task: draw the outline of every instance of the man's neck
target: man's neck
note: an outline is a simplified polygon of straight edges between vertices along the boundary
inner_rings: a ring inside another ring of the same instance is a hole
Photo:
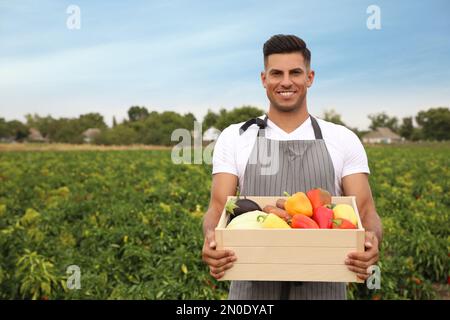
[[[277,110],[271,106],[270,106],[268,114],[268,118],[276,125],[281,129],[287,133],[291,133],[292,132],[299,127],[308,119],[309,115],[306,106],[303,107],[291,112],[282,112]]]

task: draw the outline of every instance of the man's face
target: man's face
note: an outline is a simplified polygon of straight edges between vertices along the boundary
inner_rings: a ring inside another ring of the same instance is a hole
[[[296,53],[276,54],[268,55],[265,71],[261,73],[261,78],[272,106],[279,111],[288,112],[296,110],[301,107],[305,100],[306,96],[307,90],[312,84],[314,77],[314,71],[307,69],[304,59],[301,53]]]

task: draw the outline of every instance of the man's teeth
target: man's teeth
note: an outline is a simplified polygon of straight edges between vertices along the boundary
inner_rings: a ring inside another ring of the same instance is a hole
[[[290,96],[294,94],[294,92],[290,91],[282,91],[284,92],[279,92],[279,94],[281,94],[282,96],[286,96],[284,97]]]

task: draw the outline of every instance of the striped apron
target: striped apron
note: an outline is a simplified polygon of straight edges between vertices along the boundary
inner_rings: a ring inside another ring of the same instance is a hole
[[[315,140],[276,141],[265,138],[265,129],[267,125],[267,114],[264,120],[258,118],[247,121],[240,129],[241,134],[250,126],[256,123],[259,127],[258,135],[245,170],[243,187],[240,194],[251,196],[282,196],[286,190],[290,195],[299,192],[305,192],[311,189],[320,187],[335,195],[335,178],[334,167],[322,136],[321,130],[315,118],[310,116],[315,136]],[[259,300],[298,299],[304,300],[319,299],[346,299],[346,284],[333,282],[300,282],[278,281],[231,281],[228,299],[232,300],[237,299]],[[278,162],[273,172],[267,172],[267,161],[268,155]],[[279,152],[273,152],[276,148]],[[265,153],[266,159],[262,159]]]

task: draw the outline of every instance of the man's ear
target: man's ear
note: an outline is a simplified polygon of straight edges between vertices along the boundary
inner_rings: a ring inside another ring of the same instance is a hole
[[[264,88],[266,88],[266,75],[264,71],[262,71],[261,74],[261,80]]]
[[[308,88],[312,86],[314,80],[315,74],[314,70],[310,70],[308,73],[307,80],[307,86]]]

